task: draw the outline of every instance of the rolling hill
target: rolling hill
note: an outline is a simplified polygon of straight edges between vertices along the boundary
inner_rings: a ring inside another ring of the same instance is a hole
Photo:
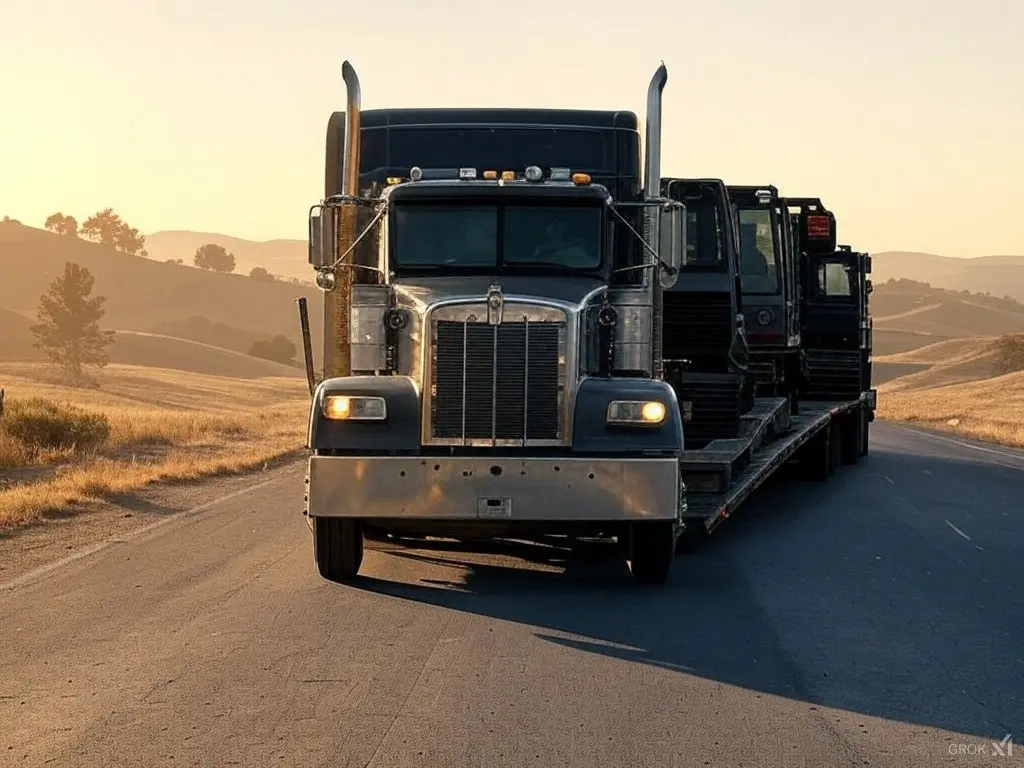
[[[186,264],[191,264],[194,253],[202,245],[211,243],[221,246],[236,256],[236,272],[247,275],[253,267],[260,266],[272,273],[287,278],[296,278],[309,283],[313,277],[307,259],[307,245],[306,241],[285,239],[262,242],[257,242],[215,233],[206,233],[186,231],[160,231],[146,235],[146,248],[151,259],[161,261],[182,258]]]
[[[899,333],[905,338],[909,335],[918,335],[921,340],[920,346],[953,338],[978,337],[992,337],[1004,334],[1024,332],[1024,303],[971,293],[965,290],[956,292],[909,280],[898,280],[876,285],[870,300],[876,339],[876,354],[888,354],[915,348],[893,349],[886,348],[884,333]]]
[[[958,291],[962,290],[999,297],[1006,296],[1024,302],[1024,256],[993,256],[974,258],[957,258],[924,253],[891,251],[873,254],[873,277],[877,284],[893,279],[906,279],[929,283],[933,286]]]
[[[0,226],[0,308],[6,309],[6,322],[13,322],[11,312],[34,318],[38,298],[69,260],[87,267],[95,277],[94,294],[107,297],[104,326],[120,330],[146,332],[195,324],[194,316],[241,332],[235,338],[284,335],[302,349],[295,299],[305,295],[310,301],[310,320],[314,349],[319,349],[322,324],[321,299],[317,288],[283,282],[255,280],[241,274],[218,274],[190,267],[123,255],[99,245],[4,221]],[[193,339],[210,344],[210,338]]]

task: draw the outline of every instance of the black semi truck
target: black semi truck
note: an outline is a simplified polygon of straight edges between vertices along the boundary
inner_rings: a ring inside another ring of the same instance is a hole
[[[663,64],[649,83],[643,179],[638,118],[625,110],[477,109],[361,110],[359,80],[347,61],[342,68],[348,94],[346,110],[328,121],[325,198],[310,210],[310,260],[325,298],[324,374],[318,382],[307,357],[311,389],[306,507],[318,572],[328,581],[351,581],[361,568],[364,541],[435,536],[469,539],[550,535],[607,537],[618,541],[635,579],[658,584],[666,579],[678,547],[714,526],[782,461],[854,407],[841,401],[793,418],[787,397],[743,398],[745,359],[737,262],[701,287],[686,266],[689,236],[708,241],[700,226],[688,226],[689,185],[674,187],[660,176],[661,96],[668,74]],[[742,413],[692,445],[685,436],[702,398],[688,398],[687,370],[704,388],[740,398]],[[687,292],[718,302],[716,344],[705,352],[690,334],[695,320]],[[720,184],[708,183],[715,211],[731,211]],[[722,258],[735,259],[739,233],[733,229]]]

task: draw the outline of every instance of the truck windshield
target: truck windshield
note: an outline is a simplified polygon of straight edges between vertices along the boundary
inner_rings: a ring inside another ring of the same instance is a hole
[[[765,208],[739,209],[741,272],[741,285],[744,293],[758,293],[762,294],[777,293],[779,289],[778,268],[771,211]]]
[[[695,202],[687,202],[687,243],[684,266],[703,267],[717,267],[723,264],[723,254],[721,220],[718,209],[713,200],[706,199]]]
[[[601,266],[604,218],[602,206],[585,205],[509,203],[397,202],[392,217],[391,244],[391,266],[395,269],[479,270],[488,271],[504,268],[546,268],[591,271]]]

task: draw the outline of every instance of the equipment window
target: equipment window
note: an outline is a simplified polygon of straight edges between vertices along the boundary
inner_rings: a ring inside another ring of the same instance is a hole
[[[825,262],[818,265],[817,271],[818,285],[818,292],[821,296],[830,297],[852,297],[852,290],[849,265],[839,262]]]
[[[778,268],[771,210],[763,208],[739,210],[740,237],[741,283],[744,293],[777,293],[779,288]]]
[[[721,221],[717,207],[713,201],[703,200],[698,202],[687,202],[687,245],[683,266],[694,266],[717,267],[723,263],[722,232]]]

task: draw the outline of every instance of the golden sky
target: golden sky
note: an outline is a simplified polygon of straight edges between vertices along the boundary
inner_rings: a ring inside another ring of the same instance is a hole
[[[731,183],[775,183],[785,195],[819,195],[838,216],[840,240],[862,250],[919,250],[954,256],[1024,253],[1016,187],[1024,175],[1024,1],[1005,0],[961,2],[798,0],[682,0],[649,4],[603,0],[394,0],[370,4],[341,0],[5,0],[0,42],[0,212],[37,227],[56,209],[82,218],[109,205],[144,233],[174,228],[216,232],[257,240],[305,237],[307,209],[322,194],[324,129],[331,110],[345,108],[340,62],[348,57],[361,77],[364,108],[395,106],[554,106],[632,109],[642,116],[647,82],[661,59],[667,64],[663,174],[720,177]]]

